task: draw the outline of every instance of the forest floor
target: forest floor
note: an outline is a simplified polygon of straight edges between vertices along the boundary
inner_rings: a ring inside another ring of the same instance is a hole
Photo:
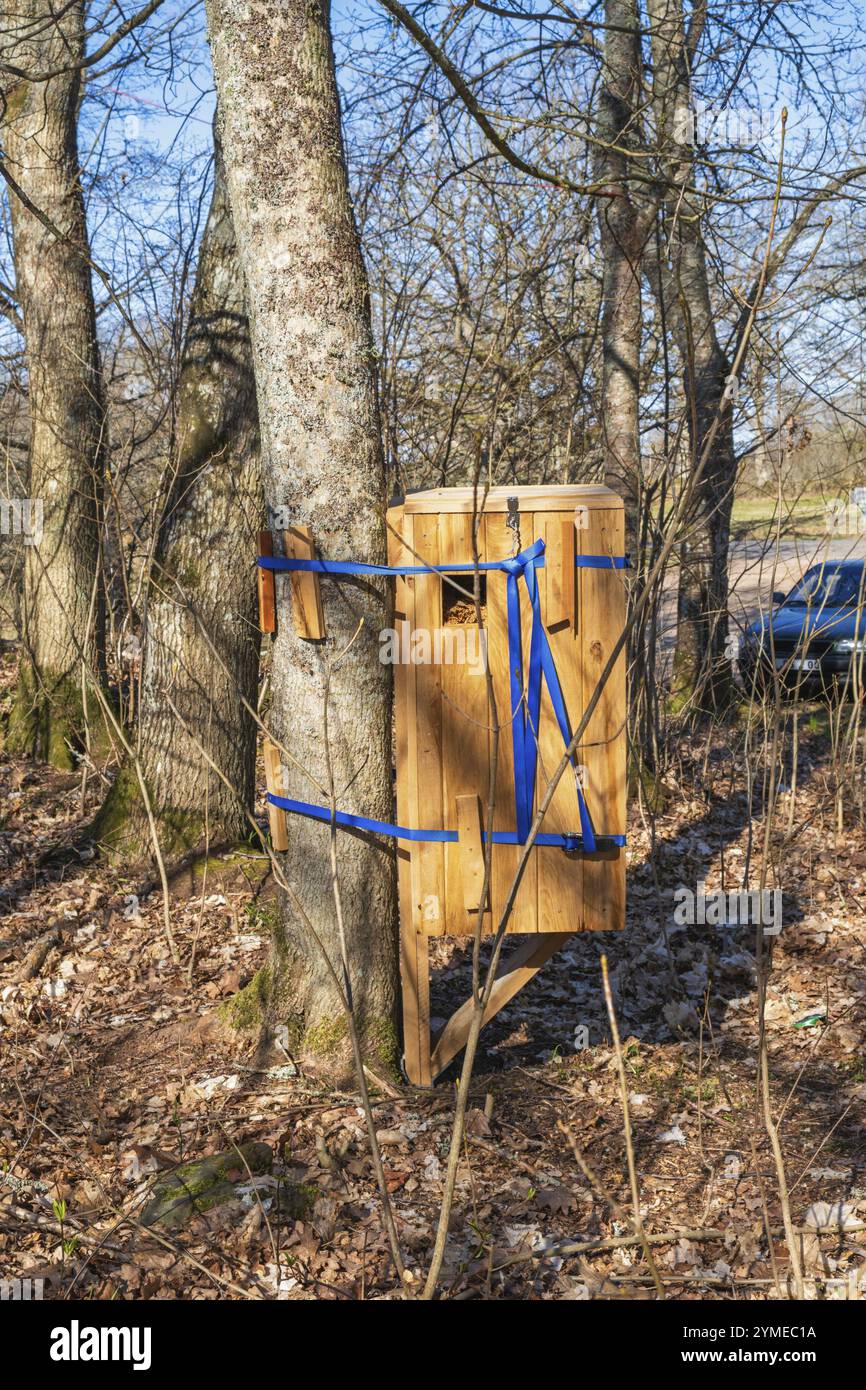
[[[81,776],[0,760],[0,1022],[0,1277],[42,1278],[46,1298],[397,1298],[357,1095],[327,1089],[279,1048],[226,1030],[216,1010],[266,960],[270,886],[257,855],[172,882],[171,919],[183,966],[177,970],[166,945],[160,884],[105,865],[82,836],[100,793],[95,777],[81,802]],[[786,1298],[791,1270],[774,1167],[758,1093],[754,930],[672,924],[673,893],[678,884],[735,887],[760,872],[759,836],[719,751],[700,775],[685,772],[652,830],[635,805],[630,826],[628,928],[614,937],[577,936],[484,1032],[441,1290],[449,1298],[563,1299],[656,1297],[653,1274],[634,1239],[618,1078],[601,988],[599,954],[608,952],[626,1068],[643,1220],[667,1297],[687,1298]],[[859,824],[836,832],[819,735],[804,741],[794,827],[784,855],[782,932],[775,940],[766,1013],[770,1084],[810,1298],[847,1298],[866,1294],[866,835]],[[387,1084],[375,1094],[375,1115],[400,1234],[417,1294],[428,1258],[442,1193],[454,1093],[452,1072],[430,1092]],[[171,1228],[141,1222],[155,1187],[181,1165],[220,1152],[227,1199]],[[467,995],[467,950],[453,941],[437,943],[435,1011],[443,1017]],[[563,1240],[589,1248],[563,1253]]]

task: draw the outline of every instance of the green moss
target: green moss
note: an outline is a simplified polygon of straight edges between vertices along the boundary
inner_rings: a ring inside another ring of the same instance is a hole
[[[115,858],[122,854],[135,860],[144,859],[153,853],[153,841],[136,770],[132,763],[125,761],[91,827],[91,835]],[[200,812],[162,806],[154,814],[161,853],[166,860],[177,859],[198,847],[204,839],[205,827],[204,817]]]
[[[40,672],[38,680],[30,661],[22,659],[4,743],[5,751],[14,756],[38,758],[62,770],[75,770],[74,750],[83,747],[86,725],[80,680],[67,674],[48,671]],[[101,713],[94,699],[90,704],[89,717],[91,748],[98,754],[108,741]]]
[[[113,846],[128,832],[132,819],[138,815],[143,815],[140,786],[134,768],[128,763],[123,763],[96,817],[92,830],[93,837],[108,846]]]
[[[176,574],[177,581],[182,588],[187,593],[198,586],[201,580],[202,572],[200,565],[190,559],[185,562],[179,569]]]
[[[153,1197],[141,1217],[144,1226],[162,1225],[171,1228],[179,1228],[194,1214],[204,1212],[236,1196],[236,1183],[247,1181],[249,1176],[271,1172],[273,1155],[268,1145],[253,1141],[237,1148],[186,1163],[169,1173],[155,1185]]]
[[[247,905],[246,910],[247,927],[251,931],[270,934],[274,938],[275,944],[279,935],[277,928],[279,924],[279,916],[275,903],[252,902]],[[269,861],[265,861],[265,873],[269,867]]]
[[[205,833],[205,821],[202,813],[163,806],[155,817],[161,850],[164,855],[171,858],[193,849],[203,841]]]
[[[666,807],[670,799],[670,793],[659,775],[651,769],[644,759],[634,753],[629,759],[628,772],[628,795],[631,800],[641,793],[646,804],[657,813],[662,812]]]
[[[691,699],[697,674],[696,664],[692,653],[685,651],[678,647],[674,653],[671,684],[666,703],[667,712],[672,716],[680,714],[688,705]]]
[[[666,702],[666,709],[670,716],[676,717],[687,711],[698,719],[707,716],[718,717],[728,716],[740,698],[733,677],[731,662],[717,656],[708,671],[699,653],[690,642],[678,643],[674,655],[670,688]]]
[[[378,1069],[383,1071],[393,1079],[400,1079],[400,1049],[398,1031],[394,1019],[389,1017],[380,1017],[369,1022],[363,1032],[363,1043],[365,1053],[378,1061]]]
[[[218,1009],[218,1016],[230,1027],[236,1031],[250,1031],[261,1028],[265,1021],[270,997],[272,976],[269,965],[260,969],[249,983],[230,999],[224,1002]]]
[[[392,1018],[379,1017],[358,1022],[362,1054],[374,1071],[399,1080],[399,1059],[400,1053],[397,1028]],[[327,1062],[344,1062],[349,1054],[350,1044],[348,1022],[343,1013],[322,1020],[304,1030],[299,1042],[299,1051]]]
[[[235,847],[222,848],[213,853],[200,853],[185,859],[177,872],[185,877],[191,891],[198,892],[206,881],[216,892],[219,885],[237,886],[243,881],[255,890],[267,877],[269,870],[269,861],[263,856],[250,855],[250,849],[255,847],[251,836],[249,840],[240,840]],[[248,930],[257,930],[256,920],[248,913]]]
[[[327,1060],[337,1058],[345,1049],[348,1039],[348,1027],[345,1015],[340,1014],[335,1017],[322,1019],[305,1030],[302,1040],[302,1046],[305,1051]]]
[[[200,467],[217,452],[221,442],[208,412],[196,403],[196,397],[201,398],[202,387],[208,396],[211,385],[210,371],[197,372],[186,362],[184,369],[184,374],[180,412],[182,416],[182,432],[180,442],[180,476],[184,477],[196,467]]]

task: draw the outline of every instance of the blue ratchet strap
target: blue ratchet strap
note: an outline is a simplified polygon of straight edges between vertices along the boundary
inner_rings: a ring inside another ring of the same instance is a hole
[[[259,556],[256,561],[259,568],[276,572],[302,571],[336,575],[358,576],[433,575],[449,575],[453,573],[483,571],[504,571],[507,561],[480,562],[477,566],[471,562],[449,563],[445,565],[390,566],[351,562],[343,562],[301,558],[293,559],[277,556]],[[575,557],[575,568],[584,568],[624,570],[630,567],[628,556],[584,555]],[[543,553],[535,561],[536,569],[545,567],[545,559]]]
[[[302,571],[336,575],[446,575],[457,572],[494,571],[505,572],[515,794],[517,831],[492,831],[492,843],[519,845],[525,843],[531,830],[537,765],[542,677],[546,683],[556,719],[566,749],[570,744],[572,735],[559,679],[542,619],[536,570],[544,565],[544,541],[539,539],[516,557],[500,561],[441,565],[395,566],[281,557],[258,557],[259,567],[277,572]],[[415,842],[457,842],[458,831],[415,829],[341,812],[269,793],[268,802],[284,810],[347,828],[369,831]],[[576,783],[581,835],[539,832],[534,843],[593,854],[600,847],[625,845],[625,835],[596,836],[580,785]],[[523,576],[532,608],[528,681],[524,696],[522,639],[518,580]],[[628,557],[575,556],[575,567],[622,569],[628,567]]]

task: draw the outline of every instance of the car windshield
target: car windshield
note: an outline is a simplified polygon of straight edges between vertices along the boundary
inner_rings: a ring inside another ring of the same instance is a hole
[[[828,607],[855,606],[862,597],[866,600],[866,585],[862,566],[837,566],[821,565],[811,568],[791,591],[786,600],[786,604],[810,605],[814,607]]]

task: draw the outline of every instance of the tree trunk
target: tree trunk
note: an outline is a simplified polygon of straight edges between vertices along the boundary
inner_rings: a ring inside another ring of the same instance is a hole
[[[266,499],[274,510],[312,529],[319,555],[336,560],[383,561],[385,481],[376,393],[367,281],[349,192],[332,49],[324,0],[288,0],[280,6],[250,4],[248,0],[209,0],[207,9],[231,203],[246,278],[262,434]],[[279,632],[273,650],[272,726],[293,757],[286,770],[288,796],[320,804],[327,801],[328,771],[323,726],[325,677],[329,664],[349,647],[332,676],[328,714],[330,751],[338,808],[388,821],[392,819],[390,676],[378,657],[378,632],[389,623],[385,581],[343,579],[322,581],[327,638],[316,643],[298,638],[293,629],[287,586],[278,581]],[[354,1000],[366,1049],[378,1062],[393,1060],[397,969],[395,855],[393,843],[362,834],[339,832],[339,874]],[[267,989],[270,1021],[286,1025],[299,1052],[341,1067],[349,1051],[338,995],[316,942],[285,902]],[[339,974],[339,952],[329,858],[329,829],[307,818],[292,816],[285,871]]]
[[[256,708],[259,644],[252,563],[263,511],[259,464],[258,418],[244,287],[217,141],[212,202],[201,245],[177,390],[175,474],[161,528],[145,613],[144,658],[137,755],[155,816],[162,853],[172,856],[204,845],[226,847],[249,836],[244,808],[252,808],[255,784],[256,726],[243,703]],[[137,857],[148,852],[152,843],[134,766],[127,762],[110,793],[94,831],[102,842]],[[204,758],[203,748],[238,794],[233,794]]]
[[[598,97],[596,177],[614,197],[600,197],[596,204],[603,263],[601,420],[604,446],[604,482],[624,498],[626,549],[638,574],[645,569],[646,519],[640,516],[645,494],[639,430],[642,330],[642,275],[646,239],[655,215],[655,203],[640,195],[629,175],[642,148],[642,69],[638,10],[635,0],[606,0],[602,80]],[[653,752],[655,683],[652,678],[655,653],[650,644],[648,664],[645,623],[640,623],[630,637],[627,658],[633,677],[629,685],[630,715],[634,732],[632,762],[635,766]]]
[[[642,330],[641,263],[647,223],[628,181],[629,150],[639,147],[638,111],[641,92],[641,60],[637,11],[634,0],[606,0],[602,82],[598,103],[598,144],[595,177],[617,196],[596,200],[603,264],[602,339],[602,422],[606,484],[624,498],[628,549],[633,550],[640,488],[639,399],[640,393],[640,354]]]
[[[731,365],[718,341],[702,226],[703,207],[689,189],[695,182],[690,71],[703,20],[702,10],[696,9],[687,30],[681,0],[648,0],[654,70],[653,100],[662,166],[668,184],[665,197],[671,258],[659,267],[659,284],[681,357],[688,416],[691,468],[695,468],[704,453],[712,425],[718,416],[719,428],[709,448],[691,515],[686,520],[688,534],[681,553],[677,646],[674,667],[676,700],[693,700],[698,708],[722,708],[732,693],[730,662],[725,658],[728,618],[728,552],[736,470],[732,405],[726,394]]]
[[[30,418],[29,495],[43,510],[43,539],[26,549],[21,607],[22,651],[19,680],[7,738],[7,750],[26,756],[40,756],[63,768],[73,766],[72,748],[80,743],[84,723],[82,662],[102,680],[104,661],[104,604],[101,564],[102,489],[105,448],[105,412],[77,144],[80,73],[74,69],[43,82],[10,81],[6,87],[2,133],[6,167],[26,198],[51,222],[52,230],[10,189],[14,263],[25,338]],[[7,16],[7,59],[21,69],[39,73],[78,62],[84,55],[84,4],[79,2],[57,9],[46,0],[20,0],[13,21]],[[87,705],[95,724],[101,723],[92,692]]]

